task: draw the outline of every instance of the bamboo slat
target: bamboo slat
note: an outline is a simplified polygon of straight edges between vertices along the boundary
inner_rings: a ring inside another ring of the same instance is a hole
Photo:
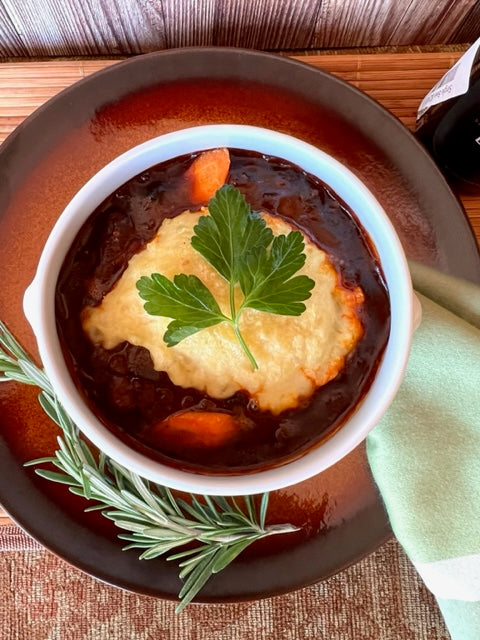
[[[408,125],[412,126],[418,104],[427,91],[460,56],[456,51],[447,53],[408,54],[326,55],[296,56],[297,59],[330,72],[355,85],[389,108]],[[0,65],[0,126],[5,135],[47,99],[75,81],[116,62],[115,60],[85,60],[80,61],[25,62],[19,63],[5,63]],[[11,119],[7,124],[5,118]]]
[[[312,55],[296,58],[330,72],[352,83],[373,97],[390,110],[410,129],[414,127],[417,107],[427,91],[460,56],[461,52],[438,52],[434,53]],[[115,64],[116,60],[79,60],[69,61],[6,63],[0,64],[0,142],[4,140],[25,118],[48,99],[78,80],[109,65]],[[463,196],[462,200],[477,238],[480,243],[480,196]],[[0,525],[11,523],[0,507]]]

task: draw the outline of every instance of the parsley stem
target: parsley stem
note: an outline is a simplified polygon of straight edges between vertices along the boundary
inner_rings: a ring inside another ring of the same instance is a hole
[[[254,370],[258,370],[258,366],[256,361],[245,342],[242,336],[237,323],[237,318],[232,322],[235,333],[243,349],[251,363]]]
[[[242,310],[243,304],[241,306],[238,313],[235,306],[235,283],[232,279],[229,284],[230,304],[232,326],[234,330],[238,340],[244,351],[251,363],[254,370],[257,370],[258,368],[257,362],[246,344],[240,331],[238,325],[238,320]]]
[[[231,318],[234,323],[238,322],[237,321],[237,315],[235,305],[235,294],[234,296],[235,288],[235,284],[232,279],[229,284],[229,294],[230,304]]]

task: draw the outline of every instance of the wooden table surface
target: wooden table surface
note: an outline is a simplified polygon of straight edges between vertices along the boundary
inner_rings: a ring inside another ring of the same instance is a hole
[[[434,52],[436,53],[364,54],[310,55],[298,57],[303,61],[330,72],[351,83],[371,96],[392,112],[409,128],[413,130],[417,108],[424,95],[459,57],[461,53],[449,52]],[[0,63],[0,143],[4,140],[26,117],[47,100],[68,86],[94,72],[116,63],[117,60],[96,59],[92,60],[61,60],[33,62]],[[480,196],[461,196],[462,201],[477,238],[480,244]],[[0,526],[12,523],[0,508]]]

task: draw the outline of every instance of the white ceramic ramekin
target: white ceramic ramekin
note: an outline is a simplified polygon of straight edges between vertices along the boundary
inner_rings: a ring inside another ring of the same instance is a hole
[[[370,192],[354,174],[333,158],[313,146],[289,136],[268,130],[243,125],[209,125],[185,129],[150,140],[126,152],[107,165],[82,187],[65,209],[55,225],[43,250],[35,277],[24,296],[24,311],[34,331],[45,370],[61,403],[82,432],[102,451],[126,467],[146,478],[172,488],[200,494],[223,495],[247,495],[280,488],[297,483],[319,473],[338,461],[358,445],[377,423],[392,401],[401,382],[409,354],[412,334],[420,316],[419,305],[414,296],[405,256],[397,235],[385,212]],[[64,360],[56,329],[54,303],[56,281],[65,256],[78,231],[87,218],[106,197],[131,178],[157,163],[191,152],[223,146],[251,150],[286,159],[319,178],[329,186],[355,213],[377,250],[389,290],[391,310],[391,327],[389,339],[382,360],[370,389],[351,416],[333,436],[298,459],[275,468],[246,474],[222,476],[191,473],[160,464],[130,448],[104,426],[84,403],[71,378]]]

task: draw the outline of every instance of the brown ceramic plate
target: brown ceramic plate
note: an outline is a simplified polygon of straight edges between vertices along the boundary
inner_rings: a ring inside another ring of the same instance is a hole
[[[234,49],[206,48],[167,51],[128,60],[87,78],[58,95],[24,122],[0,148],[0,239],[2,255],[2,286],[0,290],[0,315],[25,346],[35,353],[34,340],[20,308],[24,289],[32,279],[41,249],[56,218],[80,186],[109,160],[130,147],[161,133],[198,124],[218,122],[245,123],[275,129],[305,139],[332,154],[359,175],[382,203],[401,236],[409,256],[471,280],[480,281],[480,261],[474,237],[461,208],[432,161],[405,128],[383,108],[350,85],[309,66],[273,55]],[[271,494],[270,522],[294,522],[302,531],[258,544],[209,582],[198,599],[205,601],[236,601],[278,594],[324,579],[374,550],[391,534],[381,502],[370,476],[363,446],[341,462],[310,481]],[[176,567],[162,560],[139,561],[135,552],[122,552],[114,530],[97,513],[84,514],[85,501],[70,495],[65,487],[49,484],[22,467],[22,462],[54,451],[56,431],[38,408],[35,389],[13,384],[0,385],[0,500],[12,517],[42,544],[89,574],[123,588],[162,597],[175,597],[180,588]]]

